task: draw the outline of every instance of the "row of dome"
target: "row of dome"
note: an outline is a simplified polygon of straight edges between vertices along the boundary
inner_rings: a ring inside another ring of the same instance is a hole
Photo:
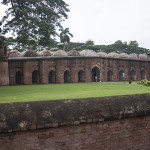
[[[23,51],[25,52],[20,52],[16,50],[12,50],[8,52],[8,56],[9,58],[14,57],[37,57],[54,56],[92,56],[107,57],[118,58],[122,58],[139,59],[150,59],[148,55],[146,54],[140,54],[138,55],[134,53],[127,55],[129,54],[123,53],[118,54],[114,52],[108,53],[108,54],[104,52],[100,52],[96,53],[95,51],[91,50],[84,50],[80,51],[80,52],[76,50],[72,50],[68,52],[66,52],[63,50],[59,50],[54,52],[47,50],[45,50],[37,52],[33,50]]]

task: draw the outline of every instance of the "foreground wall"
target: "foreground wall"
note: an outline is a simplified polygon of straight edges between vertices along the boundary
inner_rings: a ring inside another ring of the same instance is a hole
[[[141,94],[139,95],[116,96],[110,97],[94,98],[80,99],[70,100],[66,100],[35,102],[16,103],[0,104],[0,150],[9,150],[7,149],[16,150],[68,150],[82,149],[87,150],[136,150],[149,150],[150,144],[150,94]]]

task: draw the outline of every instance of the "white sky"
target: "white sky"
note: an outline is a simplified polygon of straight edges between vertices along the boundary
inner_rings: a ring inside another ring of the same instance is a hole
[[[68,13],[69,19],[62,23],[64,27],[69,27],[70,31],[74,36],[71,40],[73,42],[84,42],[90,39],[94,41],[95,44],[101,44],[99,45],[107,44],[111,44],[118,40],[126,41],[128,42],[132,40],[138,40],[139,46],[150,49],[150,0],[64,0],[69,6],[70,12]],[[5,7],[2,5],[0,5],[0,19],[4,15]]]
[[[70,31],[74,36],[71,40],[71,41],[78,42],[84,42],[88,40],[89,39],[93,40],[95,44],[101,44],[99,45],[107,44],[111,44],[118,40],[126,41],[128,42],[132,40],[137,40],[139,44],[139,46],[150,49],[150,0],[65,0],[66,3],[69,4],[70,12],[68,13],[69,19],[64,22],[63,25],[65,27],[69,27]]]

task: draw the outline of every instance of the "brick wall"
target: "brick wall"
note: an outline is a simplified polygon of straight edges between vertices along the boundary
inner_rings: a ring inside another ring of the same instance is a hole
[[[0,48],[0,86],[3,85],[9,85],[9,75],[8,64],[8,60],[7,47],[5,44],[3,48]]]
[[[26,150],[82,150],[80,149],[87,150],[149,150],[150,144],[150,94],[138,94],[136,95],[131,95],[95,98],[78,99],[70,100],[42,101],[38,102],[10,103],[0,104],[0,150],[21,150],[19,149]]]
[[[21,71],[23,75],[23,84],[32,84],[32,72],[37,69],[40,73],[40,83],[44,84],[48,84],[49,82],[48,78],[49,73],[51,70],[55,71],[56,75],[56,83],[64,83],[64,73],[67,69],[70,73],[70,83],[74,83],[78,82],[78,73],[81,69],[84,73],[84,81],[87,82],[92,82],[92,73],[91,73],[93,68],[96,67],[98,68],[101,74],[101,81],[105,81],[104,82],[108,81],[108,71],[112,71],[113,75],[113,81],[119,81],[119,72],[122,70],[125,74],[125,79],[126,81],[130,79],[131,79],[130,73],[132,70],[135,72],[136,80],[141,80],[141,71],[144,70],[146,75],[146,79],[150,80],[150,71],[149,64],[150,66],[150,61],[126,59],[113,58],[91,57],[64,57],[38,58],[34,57],[36,58],[22,58],[20,59],[14,58],[9,59],[9,69],[10,81],[10,85],[15,85],[16,83],[16,73],[17,71]]]
[[[3,134],[0,135],[0,150],[150,150],[150,117],[140,117],[138,118],[133,118],[121,120],[108,121],[95,123],[90,123],[79,125],[62,127],[58,128],[53,128],[41,130],[36,130],[23,132],[18,132]]]

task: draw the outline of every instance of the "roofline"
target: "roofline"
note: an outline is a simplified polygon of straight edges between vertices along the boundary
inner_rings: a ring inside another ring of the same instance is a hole
[[[122,58],[108,57],[94,56],[46,56],[42,57],[14,57],[8,58],[8,61],[21,60],[40,60],[55,59],[66,59],[70,58],[68,59],[77,58],[85,58],[83,59],[88,58],[96,58],[111,59],[126,60],[142,61],[146,61],[150,62],[150,59],[146,59],[132,58]]]

